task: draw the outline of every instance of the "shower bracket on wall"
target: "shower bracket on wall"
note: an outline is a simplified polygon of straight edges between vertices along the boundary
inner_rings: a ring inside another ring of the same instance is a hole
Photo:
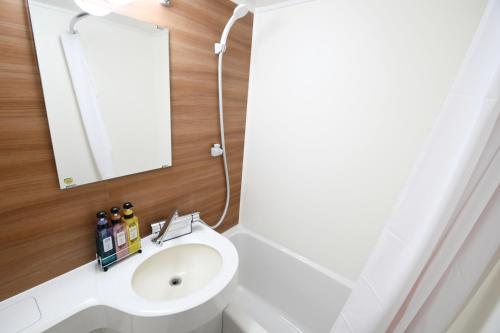
[[[224,52],[226,48],[226,45],[221,43],[218,43],[218,42],[214,44],[214,51],[216,55],[218,55]]]
[[[211,156],[214,157],[218,157],[222,155],[224,151],[223,150],[220,144],[214,144],[211,148]]]

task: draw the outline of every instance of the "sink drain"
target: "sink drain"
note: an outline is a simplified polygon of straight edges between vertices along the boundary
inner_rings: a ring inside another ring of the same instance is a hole
[[[174,278],[170,279],[169,284],[174,287],[177,286],[181,285],[182,283],[182,279],[179,277],[172,277]]]

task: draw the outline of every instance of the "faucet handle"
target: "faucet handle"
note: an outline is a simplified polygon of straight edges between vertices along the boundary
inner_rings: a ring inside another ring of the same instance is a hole
[[[179,217],[179,213],[178,209],[175,209],[174,214],[173,212],[171,219],[170,217],[170,222],[171,222],[178,218]]]
[[[163,236],[166,234],[169,227],[173,221],[179,217],[179,213],[178,209],[175,209],[175,210],[171,217],[168,221],[165,221],[159,232],[157,236],[153,241],[160,245],[161,245],[163,240]]]

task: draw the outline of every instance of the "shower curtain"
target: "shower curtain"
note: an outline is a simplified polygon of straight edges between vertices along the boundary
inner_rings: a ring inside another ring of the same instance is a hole
[[[423,153],[401,196],[399,201],[353,291],[331,331],[333,333],[403,332],[444,333],[457,316],[499,258],[500,254],[500,16],[500,0],[490,0],[460,71]],[[495,318],[489,329],[500,332],[500,318]]]

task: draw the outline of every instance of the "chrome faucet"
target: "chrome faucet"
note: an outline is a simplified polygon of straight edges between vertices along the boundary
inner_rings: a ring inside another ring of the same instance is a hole
[[[177,209],[175,211],[169,220],[164,220],[151,224],[152,233],[153,233],[152,241],[157,244],[161,246],[165,242],[170,240],[176,238],[192,233],[193,229],[193,222],[199,222],[204,223],[200,217],[200,213],[196,212],[181,216],[180,217]]]
[[[167,233],[167,231],[171,223],[179,217],[179,213],[177,208],[171,217],[170,220],[166,221],[165,222],[161,228],[156,238],[153,239],[153,243],[154,242],[159,245],[160,245],[163,243],[163,239],[164,237]]]

